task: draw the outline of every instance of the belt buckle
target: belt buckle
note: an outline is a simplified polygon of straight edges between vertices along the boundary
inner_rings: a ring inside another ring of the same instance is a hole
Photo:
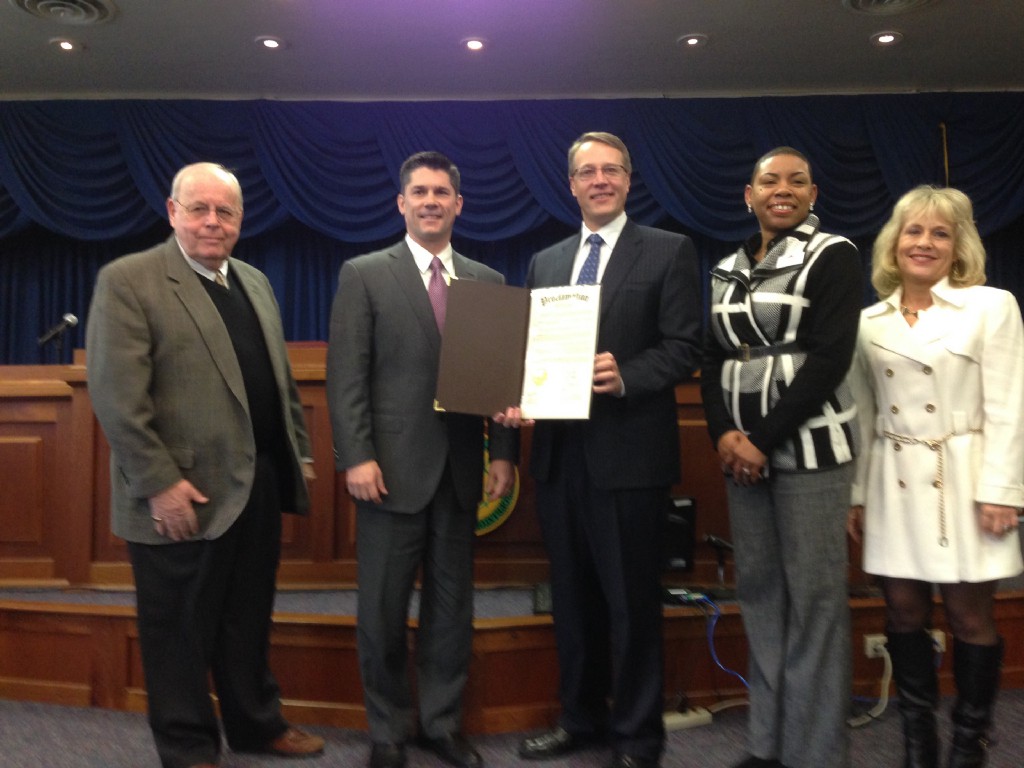
[[[750,362],[751,359],[750,354],[750,345],[746,343],[741,343],[738,350],[737,357],[739,361],[744,362]]]

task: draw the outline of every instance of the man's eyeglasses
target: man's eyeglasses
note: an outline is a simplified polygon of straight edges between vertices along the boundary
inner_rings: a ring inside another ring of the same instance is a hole
[[[589,182],[596,178],[599,170],[604,178],[611,181],[616,181],[628,175],[627,170],[622,165],[612,164],[609,164],[598,167],[586,165],[576,169],[572,174],[578,181],[585,182]]]
[[[241,212],[227,207],[220,207],[212,208],[205,204],[197,204],[187,205],[174,198],[174,202],[181,206],[187,218],[192,221],[201,221],[206,219],[212,210],[215,214],[218,221],[224,224],[235,224],[241,219]]]

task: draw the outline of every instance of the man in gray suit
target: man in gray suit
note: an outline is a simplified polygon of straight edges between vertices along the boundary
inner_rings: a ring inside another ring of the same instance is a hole
[[[423,746],[454,766],[477,768],[483,761],[461,733],[461,700],[468,673],[472,637],[473,547],[476,512],[482,493],[484,419],[434,410],[446,286],[452,278],[503,283],[502,275],[453,251],[450,242],[454,221],[462,209],[459,172],[448,158],[433,151],[411,156],[401,167],[398,209],[406,221],[406,238],[392,247],[349,260],[342,266],[331,318],[327,385],[338,471],[345,471],[347,488],[357,506],[358,608],[358,650],[372,746],[370,768],[401,768],[406,762],[405,745],[415,732],[414,704],[407,675],[407,620],[409,603],[418,568],[423,567],[417,646],[419,730]],[[505,495],[513,485],[518,433],[492,425],[489,438],[490,464],[486,490],[491,499]]]
[[[560,668],[561,718],[553,730],[525,740],[518,751],[526,759],[546,759],[566,754],[593,740],[609,741],[614,754],[608,768],[653,768],[659,761],[664,739],[661,616],[661,528],[668,505],[670,486],[680,479],[675,387],[695,370],[699,359],[701,303],[694,246],[685,236],[633,224],[624,213],[631,172],[630,156],[623,142],[612,134],[583,134],[568,151],[569,184],[584,219],[580,233],[537,254],[530,264],[526,284],[531,288],[599,282],[601,304],[590,417],[585,422],[540,421],[532,432],[531,473],[536,482],[538,516],[550,560],[554,624]]]
[[[289,725],[282,717],[278,686],[268,667],[269,635],[280,546],[282,509],[304,514],[310,505],[305,480],[312,477],[310,445],[286,351],[278,307],[265,275],[229,256],[239,236],[243,212],[241,187],[235,176],[219,165],[203,163],[186,166],[175,176],[166,206],[174,234],[162,245],[112,261],[98,275],[87,326],[88,382],[93,408],[111,446],[112,530],[127,541],[137,589],[138,621],[151,729],[164,768],[216,766],[221,750],[221,733],[209,694],[208,676],[212,671],[227,741],[232,750],[301,757],[323,751],[324,741]]]

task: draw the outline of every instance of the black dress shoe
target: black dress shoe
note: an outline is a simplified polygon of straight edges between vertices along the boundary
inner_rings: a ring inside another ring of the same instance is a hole
[[[607,768],[659,768],[659,761],[656,759],[653,760],[625,754],[617,754],[607,766]]]
[[[751,756],[732,767],[734,768],[784,768],[782,763],[775,759],[767,759],[754,756]]]
[[[404,743],[373,743],[369,763],[369,768],[404,768],[406,764],[406,755]]]
[[[579,750],[585,746],[585,740],[572,734],[560,726],[557,726],[551,730],[523,740],[519,745],[518,753],[521,758],[531,760],[547,760]]]
[[[447,763],[458,768],[482,768],[483,760],[479,754],[461,734],[455,733],[436,738],[420,737],[420,745],[432,752]]]

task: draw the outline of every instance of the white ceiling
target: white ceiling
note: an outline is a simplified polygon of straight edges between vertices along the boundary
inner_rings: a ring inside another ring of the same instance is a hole
[[[1024,90],[1024,2],[1020,0],[937,0],[899,15],[870,15],[849,10],[842,0],[0,0],[0,99],[69,98],[254,98],[353,100],[477,99],[718,96],[887,92]],[[903,42],[890,50],[872,47],[868,36],[885,28],[903,32]],[[675,40],[692,31],[708,35],[705,47],[684,50]],[[98,14],[92,6],[117,10],[109,20],[91,24],[61,23],[54,19],[84,20]],[[460,46],[461,39],[478,35],[489,41],[485,50],[473,54]],[[49,41],[66,36],[86,47],[64,55]],[[253,42],[262,34],[280,37],[286,44],[274,52]],[[898,0],[872,0],[888,9]],[[24,7],[37,7],[44,18],[30,14]]]

